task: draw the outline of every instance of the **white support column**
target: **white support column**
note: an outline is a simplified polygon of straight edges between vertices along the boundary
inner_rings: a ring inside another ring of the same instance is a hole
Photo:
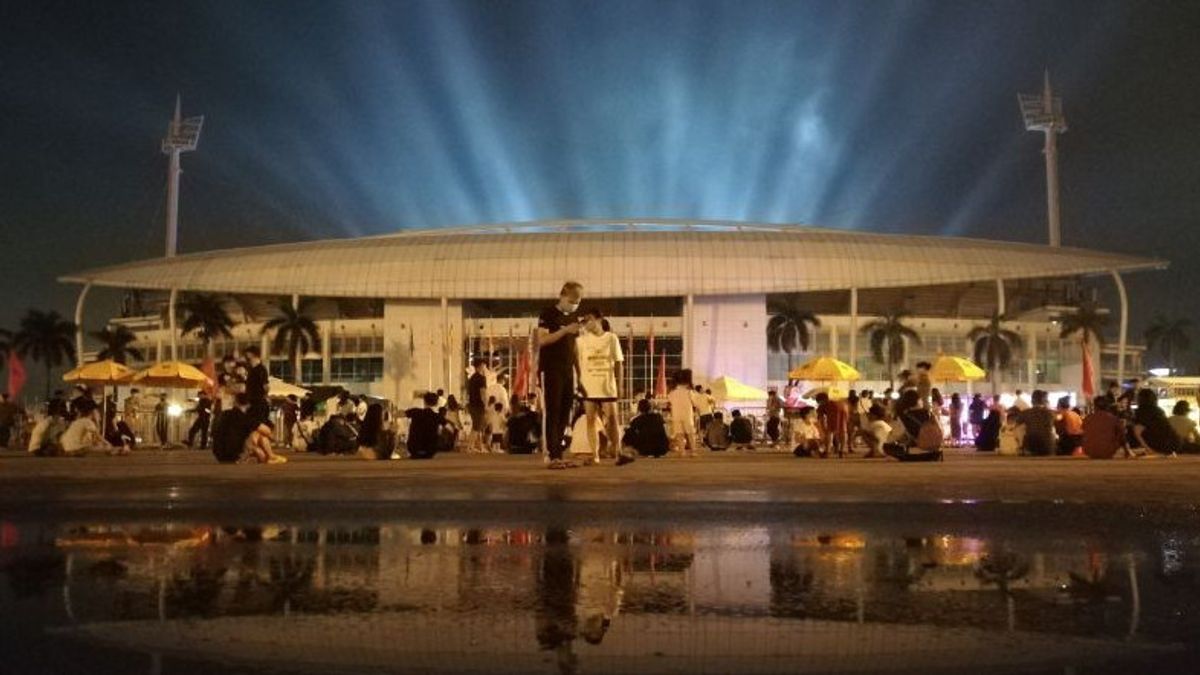
[[[333,320],[326,320],[320,324],[321,336],[322,384],[327,385],[331,384],[331,348],[333,329]]]
[[[168,309],[168,324],[171,358],[172,361],[178,361],[178,343],[176,319],[176,303],[178,295],[178,288],[172,288],[169,296]]]
[[[91,283],[87,282],[83,287],[78,298],[74,316],[75,330],[76,366],[82,365],[83,361],[83,312],[85,300],[91,288]]]
[[[830,324],[829,328],[830,334],[830,356],[836,359],[839,357],[839,332],[837,326],[834,324]]]
[[[693,325],[695,312],[694,307],[694,295],[688,294],[685,299],[682,330],[683,338],[683,367],[687,369],[694,369],[694,362],[693,364],[695,350],[693,345],[695,330]]]
[[[856,364],[858,355],[857,348],[858,322],[858,288],[850,288],[850,310],[849,317],[850,321],[849,330],[849,364],[857,368]]]
[[[297,350],[292,366],[293,368],[293,382],[297,385],[302,384],[302,362],[305,355]],[[292,294],[291,303],[293,310],[298,313],[300,308],[300,298],[299,294]]]
[[[1112,270],[1111,274],[1117,289],[1120,303],[1120,317],[1118,347],[1118,382],[1123,383],[1125,378],[1125,364],[1127,345],[1128,319],[1128,300],[1125,286],[1120,275],[1116,270]]]
[[[1002,316],[1006,313],[1006,301],[1004,283],[1002,279],[996,279],[997,299],[997,313]]]
[[[441,304],[441,346],[442,356],[441,379],[439,387],[451,391],[449,387],[450,373],[449,306],[447,297],[442,297],[440,302]]]

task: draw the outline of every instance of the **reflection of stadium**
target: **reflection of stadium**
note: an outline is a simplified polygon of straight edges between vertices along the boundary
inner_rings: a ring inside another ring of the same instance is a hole
[[[1132,646],[1124,637],[1137,628],[1182,635],[1189,629],[1174,620],[1180,599],[1164,592],[1141,554],[1091,549],[1082,542],[1055,541],[1015,555],[1022,571],[1011,580],[1007,598],[980,569],[997,548],[987,540],[941,535],[918,539],[874,538],[861,532],[717,527],[675,532],[581,528],[565,543],[539,531],[417,527],[395,524],[369,527],[161,528],[74,528],[68,536],[50,537],[66,560],[62,591],[46,597],[63,606],[73,633],[127,648],[289,667],[404,666],[433,671],[542,671],[546,666],[537,649],[548,609],[558,609],[559,639],[587,669],[614,672],[711,669],[824,672],[832,668],[941,668],[951,663],[978,662],[1007,667],[1078,661],[1081,652],[1101,661]],[[1073,612],[1080,603],[1097,605],[1104,612]],[[586,640],[598,616],[610,622]]]
[[[138,301],[120,321],[135,329],[149,360],[173,356],[198,362],[204,347],[170,330],[178,321],[171,310],[180,293],[220,292],[239,323],[233,340],[215,343],[218,354],[265,342],[257,331],[276,303],[306,299],[325,336],[321,352],[303,355],[302,378],[307,383],[346,383],[394,398],[431,385],[460,387],[467,355],[493,351],[507,367],[526,343],[537,310],[551,300],[565,278],[583,282],[589,299],[608,311],[624,344],[634,343],[630,363],[634,389],[647,386],[655,366],[646,355],[651,331],[669,370],[689,364],[703,380],[726,374],[754,384],[783,379],[788,355],[768,355],[765,345],[768,299],[799,293],[797,303],[822,317],[812,350],[854,362],[873,378],[882,376],[857,328],[884,311],[907,308],[924,343],[909,350],[909,360],[967,350],[965,332],[1000,309],[1029,343],[1024,360],[1012,364],[1005,381],[1071,389],[1081,376],[1078,348],[1059,338],[1051,317],[1083,298],[1082,279],[1110,275],[1120,284],[1120,273],[1164,267],[1161,261],[1069,248],[945,237],[888,235],[782,226],[662,220],[654,221],[566,221],[402,233],[377,237],[248,248],[185,255],[80,272],[63,278],[66,282],[138,291]],[[1129,353],[1111,370],[1139,371],[1138,355],[1121,340],[1112,349]],[[276,374],[288,376],[293,365],[276,353],[270,364]]]

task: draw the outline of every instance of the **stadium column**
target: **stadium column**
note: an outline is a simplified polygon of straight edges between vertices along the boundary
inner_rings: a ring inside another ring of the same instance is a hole
[[[169,340],[171,356],[172,361],[178,361],[178,343],[176,325],[176,305],[178,294],[178,288],[172,288],[170,292],[168,304],[168,320]]]
[[[75,341],[76,355],[75,353],[76,366],[82,365],[83,361],[83,312],[85,301],[91,287],[91,282],[86,282],[83,287],[78,298],[76,306],[74,319],[75,323]]]
[[[857,359],[858,310],[858,289],[855,287],[850,289],[849,326],[848,343],[848,353],[850,365],[856,367]]]
[[[451,383],[450,335],[449,312],[448,297],[442,297],[440,301],[441,306],[442,342],[442,359],[443,361],[441,370],[442,378],[442,383],[441,387],[448,391],[453,391]]]
[[[997,299],[997,314],[1002,317],[1006,312],[1006,301],[1004,283],[1002,279],[996,279]]]
[[[331,347],[333,328],[333,319],[323,321],[320,325],[321,337],[321,362],[322,376],[321,383],[324,385],[329,385],[331,381]]]
[[[694,304],[694,294],[687,294],[685,300],[683,323],[683,367],[687,369],[694,369],[694,355],[695,351],[693,343],[695,334],[695,329],[693,325],[695,313]]]
[[[1118,271],[1112,269],[1111,274],[1118,292],[1121,313],[1120,317],[1118,347],[1118,366],[1117,370],[1118,382],[1124,383],[1128,325],[1128,300],[1125,285]]]

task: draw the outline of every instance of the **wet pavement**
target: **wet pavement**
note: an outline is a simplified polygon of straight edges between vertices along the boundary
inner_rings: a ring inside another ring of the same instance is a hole
[[[424,463],[302,458],[283,467],[216,467],[195,452],[168,455],[54,460],[0,458],[0,673],[244,673],[503,672],[519,673],[1070,672],[1198,672],[1200,660],[1200,521],[1194,499],[1200,463],[1191,459],[1119,462],[1009,460],[955,456],[943,464],[917,467],[889,463],[800,461],[784,456],[729,456],[555,472],[541,470],[533,458],[443,457]]]

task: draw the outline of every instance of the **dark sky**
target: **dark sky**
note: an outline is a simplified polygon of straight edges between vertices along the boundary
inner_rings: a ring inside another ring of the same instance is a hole
[[[1200,317],[1200,249],[1200,2],[754,2],[501,2],[105,2],[39,2],[0,4],[0,326],[12,326],[27,306],[50,306],[70,315],[75,289],[55,284],[56,275],[81,268],[161,255],[166,158],[157,149],[178,90],[186,113],[207,115],[200,149],[184,157],[180,240],[183,251],[469,223],[567,217],[685,217],[809,223],[828,227],[1045,241],[1045,199],[1040,136],[1023,130],[1015,94],[1038,91],[1046,66],[1063,97],[1070,129],[1061,139],[1064,243],[1168,258],[1174,269],[1131,278],[1136,327],[1157,311]],[[106,314],[116,302],[101,294],[97,310]]]

